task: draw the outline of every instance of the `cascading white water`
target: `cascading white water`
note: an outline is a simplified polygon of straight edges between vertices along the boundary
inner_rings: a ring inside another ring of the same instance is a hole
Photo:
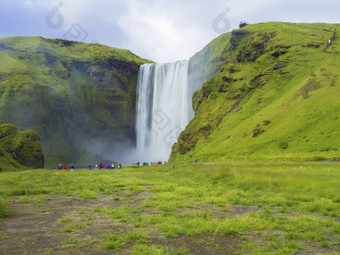
[[[146,64],[141,66],[139,71],[137,89],[137,108],[136,131],[138,161],[143,162],[168,161],[172,145],[176,142],[179,135],[194,115],[191,102],[192,93],[188,84],[188,61],[176,61],[178,62],[163,64]]]

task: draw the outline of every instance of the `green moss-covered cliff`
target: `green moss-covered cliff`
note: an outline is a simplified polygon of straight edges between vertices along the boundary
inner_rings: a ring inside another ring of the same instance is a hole
[[[196,157],[202,161],[219,160],[234,158],[273,158],[338,159],[340,154],[340,102],[337,98],[340,94],[340,42],[339,35],[325,52],[326,43],[333,36],[335,28],[339,31],[340,24],[308,24],[276,23],[272,22],[247,26],[220,36],[190,60],[190,66],[202,71],[193,74],[193,81],[206,80],[201,89],[193,95],[193,105],[196,115],[181,134],[173,148],[170,161],[192,161]]]
[[[5,171],[6,170],[15,170],[31,168],[44,168],[44,158],[38,134],[34,130],[20,131],[13,125],[9,124],[0,125],[0,168]]]
[[[33,129],[37,131],[40,137],[47,166],[51,167],[60,162],[85,164],[94,159],[97,154],[103,157],[112,152],[121,144],[133,144],[135,139],[134,125],[135,119],[135,99],[138,70],[140,65],[149,61],[138,57],[129,51],[114,48],[98,44],[92,44],[54,39],[47,39],[39,37],[13,37],[0,39],[0,123],[12,123],[20,129]]]

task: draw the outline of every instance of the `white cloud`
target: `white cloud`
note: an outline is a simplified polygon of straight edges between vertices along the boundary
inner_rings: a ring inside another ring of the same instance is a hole
[[[202,8],[197,2],[191,1],[181,4],[180,1],[172,1],[161,5],[155,1],[149,1],[148,5],[141,1],[136,0],[129,2],[128,8],[129,12],[119,18],[118,21],[119,26],[124,30],[127,35],[127,39],[124,43],[135,53],[158,62],[168,62],[180,59],[188,59],[197,51],[204,47],[208,42],[216,36],[211,27],[211,17],[209,17],[209,12],[216,16],[214,8],[206,9]]]
[[[254,23],[272,21],[319,22],[340,23],[340,17],[338,13],[340,2],[332,0],[308,0],[295,1],[291,0],[246,0],[242,1],[234,0],[174,0],[170,1],[150,0],[51,0],[47,1],[37,0],[0,0],[0,24],[7,24],[1,32],[3,36],[22,35],[39,35],[49,37],[61,37],[73,24],[78,23],[88,33],[87,42],[95,40],[101,43],[116,47],[129,49],[138,55],[159,62],[168,62],[180,59],[188,59],[218,35],[212,27],[212,21],[228,7],[230,11],[224,16],[231,22],[231,28],[237,28],[240,21],[244,20]],[[55,7],[59,8],[59,12],[64,18],[63,26],[57,29],[52,29],[46,25],[46,15]],[[59,3],[64,3],[60,8]]]

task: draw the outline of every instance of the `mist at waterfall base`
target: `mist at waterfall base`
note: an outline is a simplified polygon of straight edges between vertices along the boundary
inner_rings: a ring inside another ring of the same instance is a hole
[[[188,77],[188,71],[189,61],[177,61],[177,62],[162,64],[146,64],[141,66],[139,71],[137,87],[136,116],[136,149],[134,153],[135,162],[150,162],[167,161],[170,155],[172,145],[176,142],[179,135],[185,128],[194,115],[192,107],[192,95],[196,89],[189,86]]]
[[[159,64],[146,64],[141,66],[139,71],[137,83],[136,114],[135,134],[136,140],[129,140],[108,145],[105,141],[89,141],[87,145],[82,144],[83,147],[95,154],[100,155],[105,159],[112,160],[129,165],[138,162],[150,162],[168,161],[171,151],[171,147],[177,140],[179,135],[194,116],[192,105],[192,96],[195,91],[199,90],[206,79],[197,79],[197,74],[202,72],[201,68],[201,64],[189,67],[189,61],[178,61],[173,63]]]

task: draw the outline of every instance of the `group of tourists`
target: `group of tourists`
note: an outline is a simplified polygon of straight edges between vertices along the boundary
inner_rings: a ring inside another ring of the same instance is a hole
[[[138,162],[131,164],[134,166],[138,166],[142,167],[142,166],[157,165],[163,165],[167,163],[166,161],[160,161],[156,162],[149,162],[151,163],[147,162]]]
[[[166,161],[160,161],[156,162],[150,162],[152,163],[144,162],[138,162],[131,164],[134,166],[138,166],[143,167],[141,166],[157,165],[163,165],[167,163]],[[194,163],[198,163],[198,160],[200,159],[195,158],[194,161]]]
[[[88,168],[89,170],[96,169],[100,170],[103,169],[120,169],[124,167],[125,166],[121,163],[110,163],[102,164],[104,163],[99,163],[94,166],[94,169],[91,163],[90,165],[89,163]],[[137,162],[132,164],[133,166],[137,166],[142,167],[142,166],[159,165],[164,165],[168,162],[164,161],[159,161],[157,162]],[[56,168],[56,170],[74,170],[75,168],[73,163],[68,167],[65,163],[64,167],[63,164],[58,164]],[[198,163],[198,159],[195,158],[193,162]]]
[[[106,163],[108,164],[98,163],[100,164],[96,164],[94,169],[121,169],[124,165],[120,163]],[[68,166],[65,164],[58,164],[56,168],[56,170],[74,170],[75,168],[73,163]],[[90,170],[92,170],[92,166],[90,163],[88,166],[89,171]]]
[[[58,164],[56,168],[56,170],[74,170],[74,164],[72,163],[68,168],[66,164],[63,166],[62,164]]]
[[[332,43],[336,38],[336,28],[333,32],[333,37],[327,41],[327,44],[325,50],[327,50]],[[338,51],[334,51],[334,54],[338,54]],[[330,50],[328,51],[332,53],[332,51]],[[331,27],[330,30],[331,31],[332,31]]]
[[[121,169],[124,165],[121,163],[108,163],[106,164],[100,163],[95,165],[95,169]],[[88,166],[89,171],[90,170],[92,170],[92,166],[90,163]]]

